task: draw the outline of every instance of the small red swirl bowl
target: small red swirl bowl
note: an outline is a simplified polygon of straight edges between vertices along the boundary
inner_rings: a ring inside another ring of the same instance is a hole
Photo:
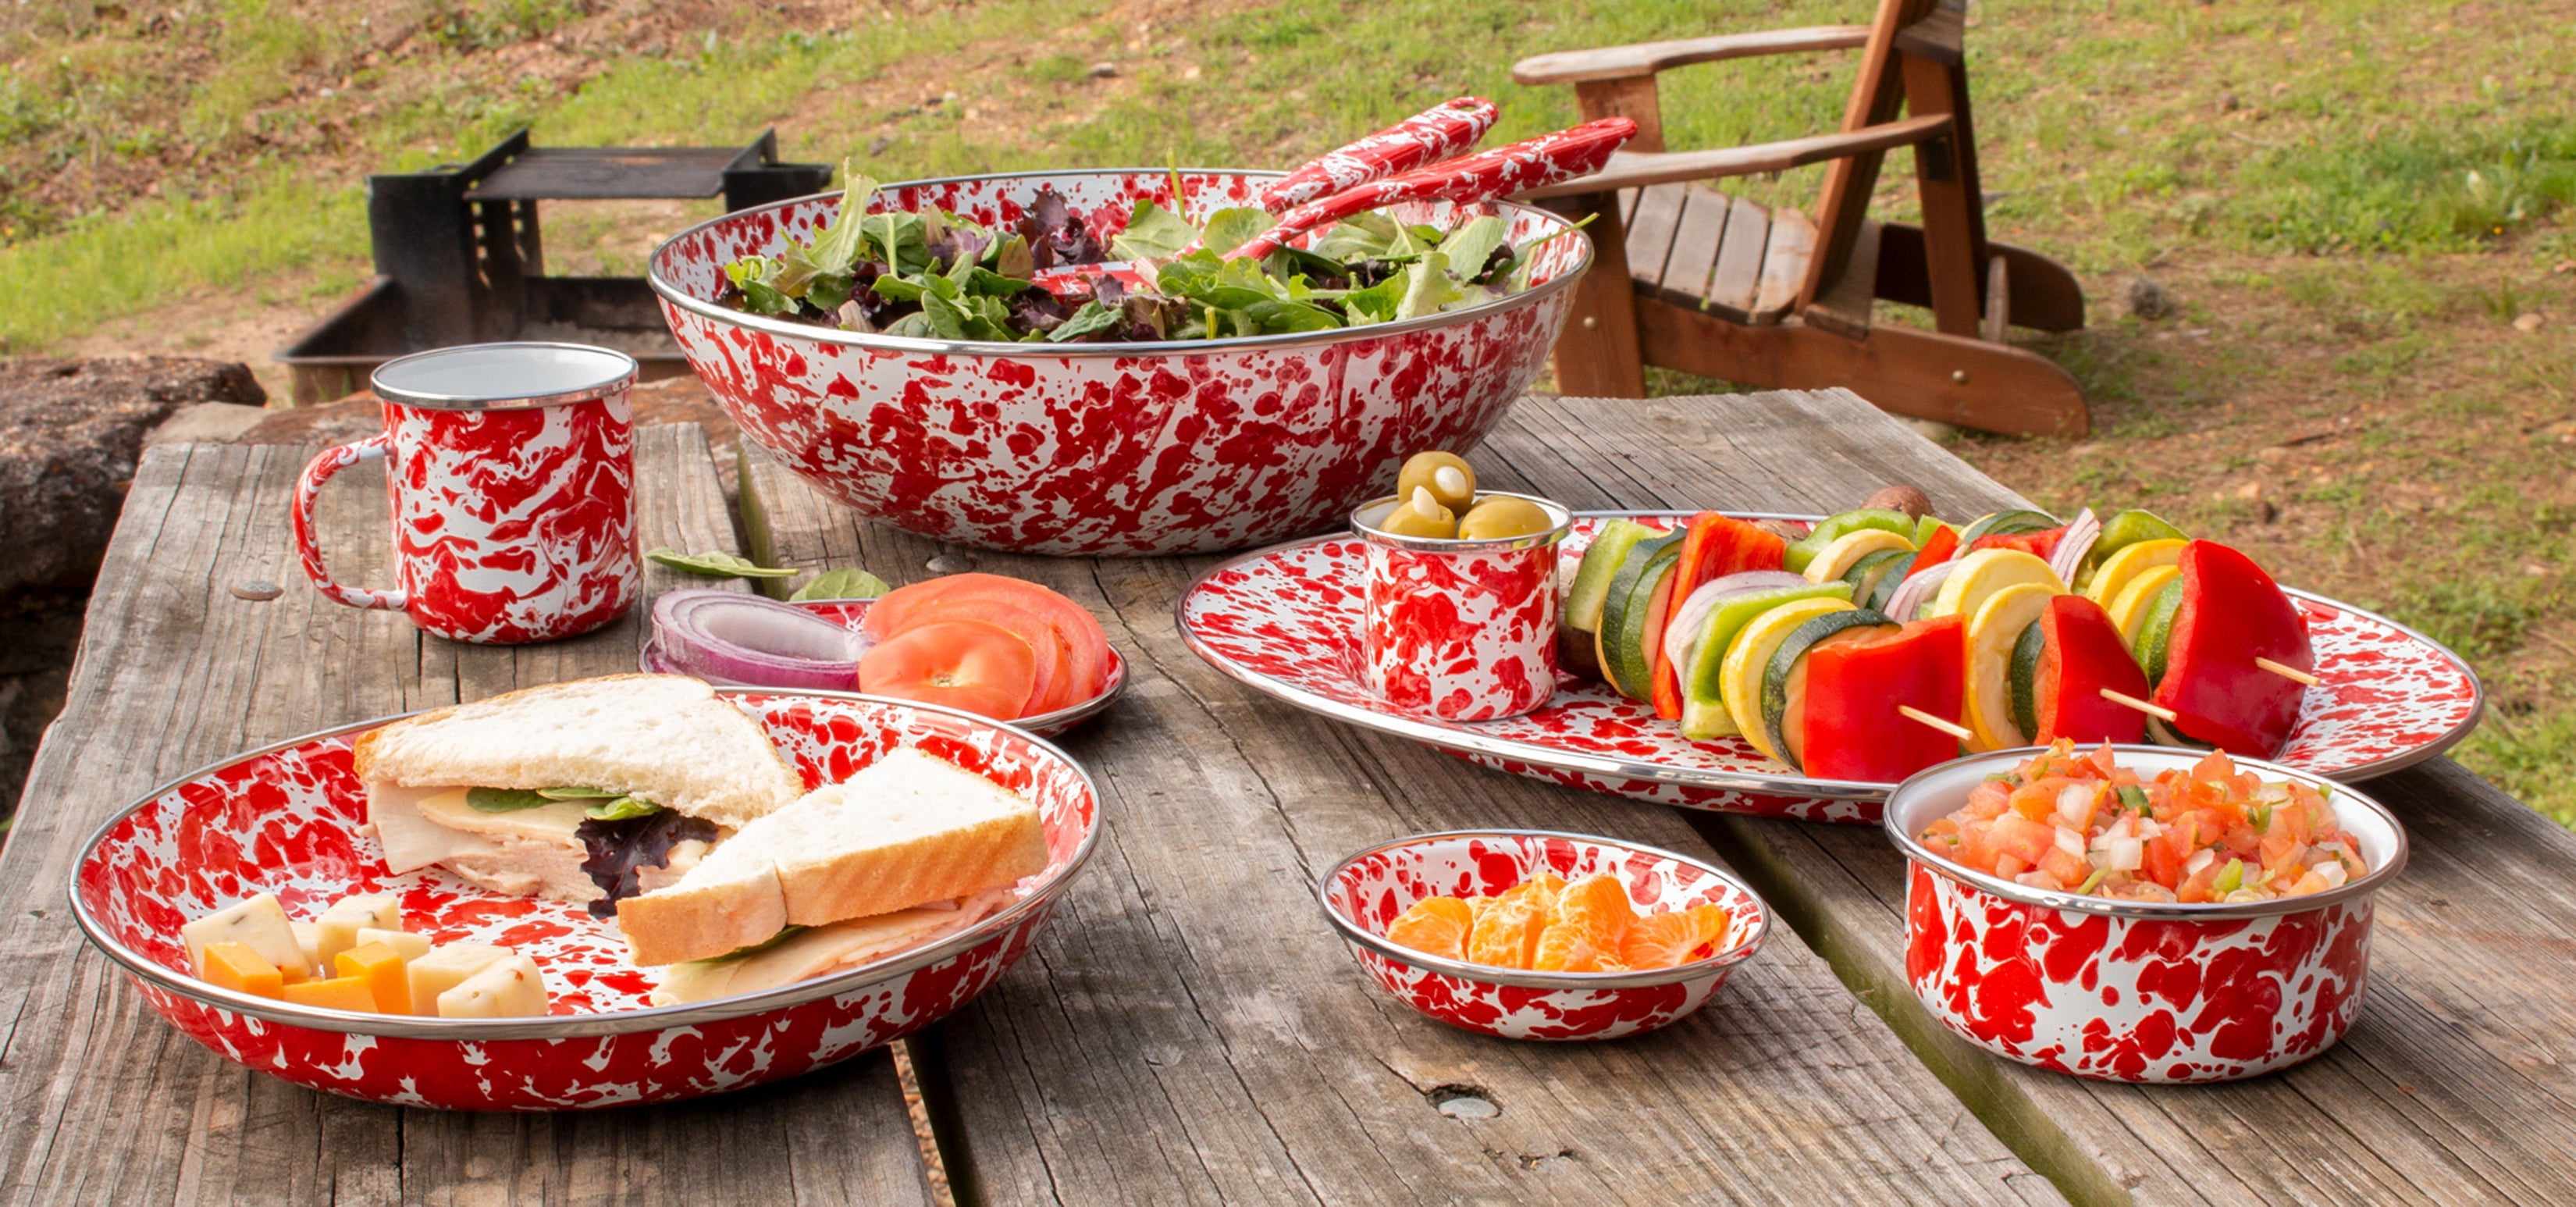
[[[1918,998],[1944,1026],[1998,1055],[2040,1068],[2102,1080],[2170,1084],[2235,1080],[2295,1065],[2334,1045],[2357,1018],[2365,997],[2374,894],[2396,876],[2408,858],[2405,832],[2386,807],[2344,785],[2274,763],[2238,758],[2235,766],[2269,781],[2293,780],[2328,794],[2339,824],[2357,838],[2369,873],[2329,892],[2262,902],[2167,904],[2120,901],[2041,890],[1975,871],[1931,852],[1918,837],[1929,823],[1962,807],[1978,782],[2028,760],[2034,749],[1973,755],[1928,769],[1899,784],[1886,803],[1885,831],[1909,860],[1907,975]],[[2200,762],[2203,751],[2120,745],[2117,760],[2145,777]]]
[[[1029,796],[1042,812],[1050,866],[1018,887],[1014,904],[951,937],[843,973],[747,995],[667,1008],[647,1004],[656,979],[628,963],[620,933],[576,904],[494,894],[433,869],[390,875],[365,820],[365,792],[351,770],[351,743],[394,717],[364,722],[233,757],[157,790],[120,813],[90,838],[72,873],[71,894],[77,924],[173,1026],[227,1059],[315,1090],[400,1105],[473,1110],[561,1110],[664,1102],[758,1085],[859,1055],[935,1022],[992,984],[1034,941],[1099,836],[1098,796],[1086,773],[1064,753],[1031,735],[964,713],[848,694],[721,691],[761,723],[808,787],[841,780],[899,745],[921,747]],[[474,941],[507,945],[537,958],[549,981],[549,1015],[487,1020],[393,1016],[302,1007],[216,988],[191,977],[180,925],[261,890],[276,893],[291,917],[309,918],[347,893],[396,893],[409,925],[439,943]]]
[[[866,515],[922,536],[1017,552],[1062,555],[1167,555],[1253,547],[1325,528],[1392,481],[1403,458],[1422,448],[1468,450],[1494,427],[1544,367],[1591,256],[1589,239],[1547,210],[1491,202],[1534,264],[1526,291],[1412,319],[1310,333],[1132,343],[994,343],[863,334],[737,311],[724,305],[725,264],[753,254],[773,256],[835,217],[842,197],[832,193],[738,211],[679,233],[650,256],[647,275],[681,350],[748,439],[812,486]],[[1150,168],[978,176],[888,184],[876,195],[871,212],[941,208],[987,225],[1017,222],[1049,191],[1104,242],[1122,229],[1140,198],[1171,207],[1176,183],[1191,216],[1249,204],[1276,172]],[[1401,222],[1457,225],[1460,207],[1441,200],[1390,207]]]
[[[1464,1029],[1507,1039],[1600,1040],[1645,1033],[1686,1017],[1707,1003],[1738,965],[1752,958],[1767,937],[1773,916],[1752,889],[1715,865],[1669,851],[1594,836],[1534,830],[1485,830],[1426,834],[1401,839],[1352,855],[1325,875],[1318,890],[1325,917],[1342,934],[1362,968],[1386,990],[1430,1018]],[[1545,972],[1509,969],[1445,958],[1397,945],[1383,937],[1396,918],[1430,896],[1492,896],[1549,871],[1569,881],[1604,871],[1619,876],[1640,914],[1714,903],[1733,915],[1724,949],[1709,958],[1666,969],[1612,973]]]

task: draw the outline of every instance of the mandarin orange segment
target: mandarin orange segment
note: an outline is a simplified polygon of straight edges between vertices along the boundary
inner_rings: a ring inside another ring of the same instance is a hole
[[[1568,885],[1559,896],[1557,922],[1575,927],[1593,950],[1600,953],[1616,953],[1622,950],[1625,937],[1637,918],[1625,887],[1615,875],[1604,873],[1581,878]]]
[[[1514,898],[1507,894],[1495,901],[1477,917],[1468,942],[1467,958],[1475,962],[1498,967],[1528,969],[1539,933],[1543,928],[1534,898],[1528,895]]]
[[[1391,924],[1385,936],[1390,942],[1424,953],[1454,959],[1464,959],[1467,939],[1476,918],[1470,903],[1455,897],[1435,896],[1420,901]]]
[[[1588,972],[1602,971],[1597,953],[1580,928],[1572,923],[1561,922],[1545,929],[1539,938],[1532,968],[1543,971]]]
[[[1669,968],[1683,962],[1686,953],[1699,942],[1698,929],[1685,913],[1669,912],[1650,914],[1638,919],[1625,937],[1622,948],[1622,959],[1630,968],[1639,970]]]
[[[1724,950],[1731,923],[1731,913],[1723,907],[1705,904],[1692,907],[1688,912],[1698,936],[1698,942],[1687,956],[1689,960],[1707,959]]]

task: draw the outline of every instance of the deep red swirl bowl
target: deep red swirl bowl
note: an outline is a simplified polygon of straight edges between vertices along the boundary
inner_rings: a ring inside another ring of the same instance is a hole
[[[2368,873],[2326,893],[2263,902],[2166,904],[2118,901],[2036,889],[1980,872],[1934,854],[1918,839],[1925,826],[1962,806],[1977,782],[2024,762],[2036,751],[2026,748],[1970,756],[1926,770],[1898,785],[1887,802],[1883,825],[1909,861],[1907,974],[1918,999],[1949,1029],[2001,1056],[2040,1068],[2103,1080],[2164,1084],[2233,1080],[2285,1068],[2315,1056],[2338,1041],[2359,1015],[2366,993],[2374,894],[2400,872],[2408,856],[2404,830],[2384,806],[2347,786],[2277,764],[2240,758],[2235,765],[2268,781],[2293,780],[2327,794],[2340,825],[2357,838]],[[2120,745],[2116,757],[2145,777],[2198,763],[2203,751]]]
[[[1753,957],[1768,936],[1772,915],[1760,897],[1721,867],[1674,852],[1595,836],[1536,830],[1440,832],[1403,838],[1352,855],[1325,875],[1317,891],[1327,919],[1345,940],[1361,967],[1385,990],[1435,1021],[1500,1038],[1542,1040],[1606,1040],[1644,1033],[1683,1019],[1708,1004],[1736,968]],[[1446,958],[1395,944],[1384,936],[1393,923],[1415,904],[1430,896],[1492,896],[1551,871],[1567,881],[1598,873],[1615,873],[1628,889],[1632,906],[1640,914],[1714,904],[1729,910],[1732,919],[1722,948],[1707,958],[1669,968],[1621,972],[1565,972],[1510,969]]]
[[[748,438],[814,487],[870,516],[924,536],[1007,551],[1064,555],[1151,555],[1213,552],[1270,543],[1337,524],[1357,503],[1388,488],[1403,457],[1425,448],[1463,451],[1481,440],[1544,367],[1591,253],[1580,231],[1539,246],[1529,289],[1511,296],[1413,320],[1316,333],[1149,343],[1067,345],[958,342],[857,334],[735,311],[721,304],[724,263],[807,239],[838,210],[837,192],[740,211],[684,231],[654,252],[647,273],[683,353]],[[1172,204],[1172,171],[1133,169],[968,177],[894,184],[879,192],[873,210],[939,207],[987,224],[1017,221],[1042,190],[1053,189],[1106,242],[1141,198]],[[1246,204],[1278,173],[1191,169],[1177,173],[1188,213]],[[1499,203],[1518,246],[1566,229],[1568,223],[1544,210]],[[1455,224],[1450,202],[1394,206],[1406,223]]]
[[[350,766],[354,738],[395,718],[360,723],[230,758],[150,793],[93,834],[73,869],[71,895],[77,924],[172,1025],[224,1058],[312,1089],[398,1105],[477,1110],[580,1109],[668,1101],[759,1085],[862,1054],[937,1021],[992,984],[1034,941],[1100,833],[1097,793],[1084,771],[1052,744],[968,713],[851,695],[719,690],[760,722],[809,787],[841,780],[898,745],[924,748],[1029,796],[1041,811],[1050,862],[1004,910],[940,941],[839,974],[758,993],[666,1008],[648,1005],[655,979],[630,965],[618,931],[574,904],[494,894],[433,869],[390,875],[365,820],[365,795]],[[258,891],[275,892],[291,917],[309,919],[347,893],[396,893],[410,927],[438,941],[506,944],[537,958],[549,980],[550,1015],[487,1020],[393,1016],[302,1007],[216,988],[191,977],[180,925]]]

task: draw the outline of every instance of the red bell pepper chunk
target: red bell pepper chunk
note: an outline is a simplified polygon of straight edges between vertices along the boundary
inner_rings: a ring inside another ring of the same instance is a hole
[[[1958,755],[1958,739],[1897,712],[1905,704],[1936,717],[1957,721],[1964,707],[1965,647],[1963,618],[1952,615],[1910,623],[1897,630],[1820,644],[1808,655],[1803,711],[1805,774],[1826,779],[1891,782]]]
[[[2066,530],[2064,526],[2033,532],[2009,534],[1992,534],[1978,537],[1970,546],[1970,551],[2000,548],[2021,550],[2045,560],[2049,559]]]
[[[1907,574],[1907,578],[1950,560],[1959,553],[1959,538],[1957,530],[1944,524],[1925,540]]]
[[[1754,570],[1778,570],[1784,565],[1786,541],[1751,523],[1713,512],[1702,512],[1691,518],[1674,568],[1670,612],[1676,612],[1699,585],[1730,574]],[[1677,720],[1682,716],[1683,702],[1677,669],[1664,653],[1662,632],[1647,634],[1654,656],[1651,697],[1658,717]]]
[[[2208,540],[2193,540],[2180,557],[2181,597],[2173,618],[2164,675],[2151,699],[2178,714],[2175,730],[2238,755],[2269,758],[2285,744],[2299,714],[2305,686],[2255,665],[2260,657],[2309,673],[2316,665],[2304,617],[2271,576],[2242,552]]]
[[[2034,740],[2043,744],[2065,737],[2086,746],[2103,742],[2136,743],[2144,737],[2145,714],[2103,698],[2101,688],[2144,700],[2150,686],[2102,606],[2077,594],[2053,597],[2042,616],[2043,650],[2033,682],[2033,710],[2039,731]]]

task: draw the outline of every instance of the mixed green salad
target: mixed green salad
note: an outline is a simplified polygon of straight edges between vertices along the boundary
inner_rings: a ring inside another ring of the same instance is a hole
[[[1397,222],[1380,211],[1363,212],[1326,229],[1310,248],[1283,248],[1263,259],[1228,261],[1222,255],[1273,228],[1275,216],[1256,207],[1218,208],[1199,222],[1141,199],[1106,248],[1053,190],[1041,192],[1026,216],[1007,226],[988,227],[944,211],[868,213],[878,183],[854,173],[833,221],[775,257],[750,256],[724,266],[730,285],[722,300],[735,309],[855,332],[956,340],[1020,342],[1166,341],[1316,331],[1408,319],[1525,290],[1537,241],[1515,249],[1501,216],[1477,216],[1449,231]],[[1060,274],[1039,285],[1037,275],[1054,269],[1119,261],[1150,286],[1141,289],[1108,274]]]

